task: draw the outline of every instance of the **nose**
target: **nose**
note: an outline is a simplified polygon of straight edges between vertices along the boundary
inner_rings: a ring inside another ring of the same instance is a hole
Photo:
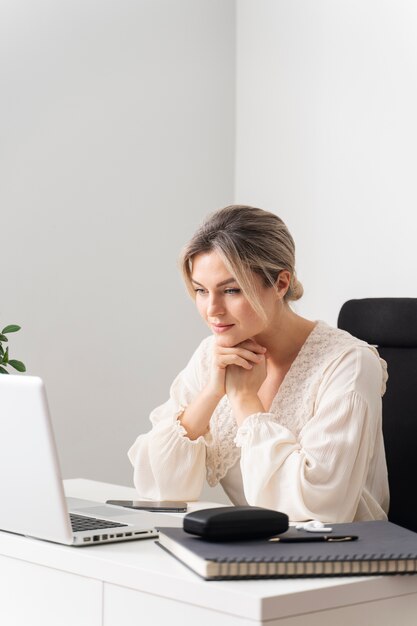
[[[222,303],[221,299],[217,294],[212,294],[208,296],[207,309],[207,313],[208,317],[213,317],[224,314],[224,307]]]

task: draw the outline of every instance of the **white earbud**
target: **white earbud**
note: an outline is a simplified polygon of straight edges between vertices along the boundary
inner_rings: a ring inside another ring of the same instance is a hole
[[[327,532],[332,532],[333,528],[325,525],[324,523],[318,520],[311,520],[302,524],[299,524],[294,527],[298,530],[303,530],[309,532],[316,532],[320,533]]]

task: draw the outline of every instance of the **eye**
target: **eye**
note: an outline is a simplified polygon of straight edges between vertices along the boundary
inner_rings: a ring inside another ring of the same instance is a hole
[[[225,290],[225,293],[230,295],[242,293],[240,292],[242,291],[238,288],[230,288]]]
[[[205,292],[206,291],[202,288],[195,288],[194,290],[196,294],[204,294]]]

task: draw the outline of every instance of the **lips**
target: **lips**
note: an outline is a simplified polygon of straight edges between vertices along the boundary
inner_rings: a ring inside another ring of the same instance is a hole
[[[211,324],[212,328],[213,328],[214,332],[218,333],[222,333],[227,331],[233,327],[235,325],[233,324]]]

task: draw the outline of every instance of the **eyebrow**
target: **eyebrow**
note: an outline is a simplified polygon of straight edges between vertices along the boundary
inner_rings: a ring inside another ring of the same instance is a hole
[[[234,278],[229,278],[217,284],[216,287],[220,287],[231,283],[237,283],[236,279]],[[192,278],[191,277],[191,281],[196,284],[202,287],[205,287],[202,284]]]

